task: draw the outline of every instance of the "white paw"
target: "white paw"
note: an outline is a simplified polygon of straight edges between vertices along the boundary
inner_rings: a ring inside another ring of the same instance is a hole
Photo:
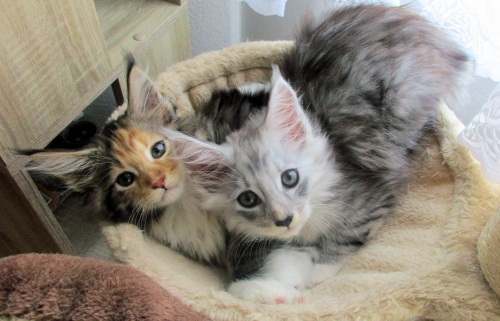
[[[311,284],[314,286],[325,281],[326,280],[336,275],[342,265],[343,264],[336,263],[338,264],[315,264],[312,270]]]
[[[286,249],[279,249],[274,251],[268,256],[266,264],[263,269],[263,275],[265,275],[265,279],[270,279],[275,280],[284,285],[297,289],[298,291],[302,291],[311,285],[311,274],[313,267],[312,259],[310,253]]]
[[[288,304],[301,303],[303,302],[303,298],[298,290],[294,288],[283,284],[275,280],[269,279],[253,279],[251,280],[244,280],[235,282],[230,285],[228,289],[229,293],[241,299],[266,304]]]

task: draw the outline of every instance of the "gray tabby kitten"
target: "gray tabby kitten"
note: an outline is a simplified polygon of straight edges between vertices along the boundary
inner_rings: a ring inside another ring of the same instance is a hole
[[[278,66],[274,67],[268,107],[261,112],[253,114],[241,129],[229,135],[224,144],[205,143],[175,132],[167,132],[194,181],[206,191],[202,207],[221,214],[234,238],[229,247],[228,260],[235,277],[227,291],[242,299],[272,304],[303,302],[300,291],[322,281],[335,273],[344,259],[365,243],[379,228],[383,219],[393,212],[410,174],[410,156],[424,132],[432,125],[438,106],[442,100],[460,91],[461,85],[468,77],[470,64],[465,54],[437,28],[427,21],[403,8],[368,5],[342,8],[332,12],[321,21],[307,20],[296,39],[296,45]]]
[[[176,121],[176,129],[186,133],[195,133],[196,137],[204,140],[214,142],[218,144],[225,142],[227,136],[232,132],[240,129],[250,116],[263,110],[268,105],[270,90],[270,84],[252,83],[244,86],[214,91],[211,96],[208,102],[204,104],[200,112],[196,115],[187,119],[180,119]]]

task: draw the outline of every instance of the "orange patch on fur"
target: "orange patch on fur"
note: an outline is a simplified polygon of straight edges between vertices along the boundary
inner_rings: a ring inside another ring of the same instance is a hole
[[[114,170],[119,173],[133,169],[136,177],[133,185],[124,191],[127,196],[138,200],[143,199],[148,199],[153,190],[153,184],[161,177],[165,176],[165,186],[171,186],[179,184],[182,180],[183,176],[183,172],[182,167],[179,162],[171,159],[172,153],[169,140],[156,133],[142,131],[136,128],[117,129],[112,140],[111,156],[116,159],[119,165]],[[165,154],[157,159],[152,158],[150,148],[159,141],[163,141],[166,148]]]

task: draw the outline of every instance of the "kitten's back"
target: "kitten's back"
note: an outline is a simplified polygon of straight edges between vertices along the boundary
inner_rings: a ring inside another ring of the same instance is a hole
[[[444,32],[424,19],[403,8],[388,7],[380,5],[349,7],[335,11],[322,22],[307,20],[297,36],[295,48],[288,53],[280,67],[284,76],[303,99],[303,106],[319,121],[322,128],[330,134],[330,141],[343,160],[372,170],[397,166],[397,158],[415,147],[423,128],[435,114],[440,101],[463,91],[463,84],[470,80],[470,63],[468,58],[458,46],[450,40]],[[394,152],[400,154],[395,158]]]

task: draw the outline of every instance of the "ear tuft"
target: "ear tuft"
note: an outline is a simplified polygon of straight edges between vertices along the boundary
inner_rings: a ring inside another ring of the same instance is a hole
[[[145,113],[153,111],[159,106],[162,101],[162,96],[153,82],[147,75],[148,74],[133,64],[128,75],[129,101],[129,110],[134,113]]]
[[[269,104],[269,109],[266,118],[267,127],[273,135],[278,135],[283,143],[295,145],[301,147],[305,144],[309,127],[308,119],[302,109],[302,107],[296,93],[290,85],[285,80],[282,76],[277,66],[273,65],[272,88]]]
[[[57,151],[33,150],[19,151],[20,154],[29,155],[31,160],[36,164],[27,165],[27,170],[39,172],[45,174],[52,175],[62,179],[68,188],[77,192],[84,192],[89,189],[94,189],[94,179],[96,176],[96,169],[99,164],[104,164],[105,160],[101,157],[96,157],[97,150],[94,148],[77,151]]]
[[[219,190],[223,187],[223,183],[227,180],[232,171],[230,166],[227,165],[229,157],[223,147],[215,144],[203,142],[191,137],[175,131],[164,129],[164,134],[172,141],[178,158],[184,165],[194,183],[209,192],[215,192]]]

